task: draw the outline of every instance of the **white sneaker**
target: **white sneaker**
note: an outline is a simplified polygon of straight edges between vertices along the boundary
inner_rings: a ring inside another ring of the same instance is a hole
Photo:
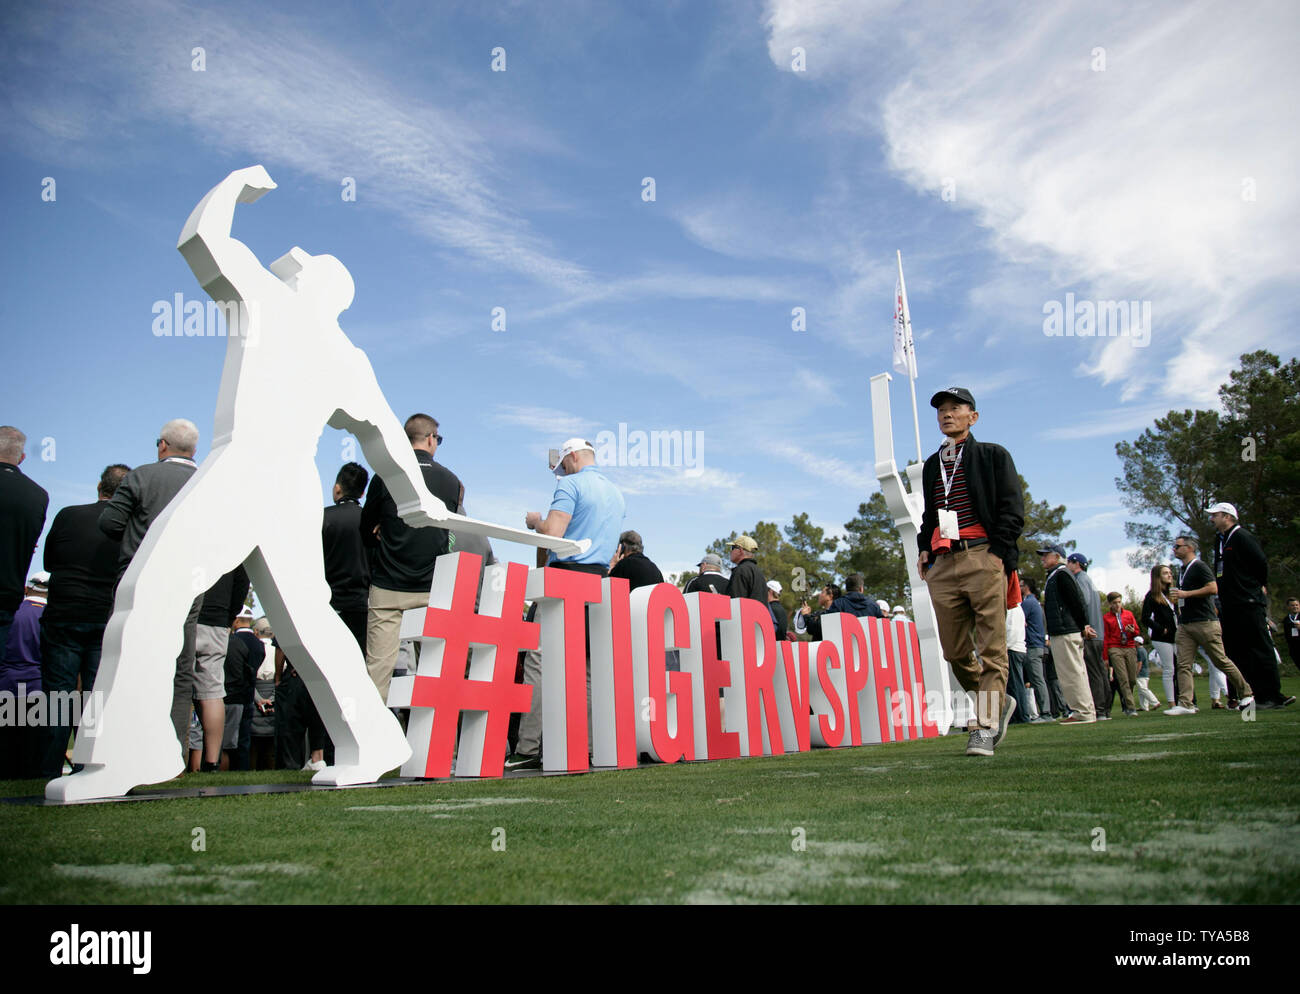
[[[1188,715],[1197,713],[1198,708],[1192,707],[1184,707],[1176,705],[1162,712],[1166,715],[1171,716],[1177,716]]]
[[[308,771],[318,772],[325,769],[327,765],[324,760],[317,760],[315,761],[308,761],[301,770]]]

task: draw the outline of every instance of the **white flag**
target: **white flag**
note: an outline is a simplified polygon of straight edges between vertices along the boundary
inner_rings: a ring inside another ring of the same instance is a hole
[[[893,367],[896,372],[909,375],[913,380],[917,377],[917,372],[911,324],[907,304],[905,287],[902,274],[900,257],[898,280],[896,286],[896,296],[894,320],[894,350]]]

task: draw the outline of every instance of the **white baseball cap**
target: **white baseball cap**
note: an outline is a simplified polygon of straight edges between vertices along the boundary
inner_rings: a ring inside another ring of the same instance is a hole
[[[590,442],[578,437],[574,437],[564,442],[559,450],[555,462],[549,467],[553,470],[557,469],[566,457],[575,452],[585,450],[594,452],[594,448]]]
[[[782,585],[777,580],[769,580],[766,585],[769,590],[779,595],[782,593]]]
[[[1220,513],[1226,513],[1236,519],[1240,518],[1234,505],[1226,502],[1219,502],[1208,508],[1205,513],[1207,514]]]

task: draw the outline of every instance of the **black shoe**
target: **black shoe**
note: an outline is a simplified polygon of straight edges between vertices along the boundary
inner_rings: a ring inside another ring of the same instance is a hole
[[[540,756],[530,756],[522,754],[514,754],[506,758],[504,765],[506,771],[534,769],[540,769],[542,765]]]
[[[220,772],[220,762],[209,762],[205,760],[201,760],[200,772]]]

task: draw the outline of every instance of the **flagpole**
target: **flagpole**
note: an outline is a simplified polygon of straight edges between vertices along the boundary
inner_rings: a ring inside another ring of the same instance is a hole
[[[908,372],[914,427],[915,438],[919,462],[924,463],[924,458],[921,447],[919,428],[919,419],[915,389],[915,372],[914,343],[911,331],[910,311],[908,305],[901,261],[901,250],[896,250],[898,267],[899,283],[901,290],[904,330],[907,347]]]

